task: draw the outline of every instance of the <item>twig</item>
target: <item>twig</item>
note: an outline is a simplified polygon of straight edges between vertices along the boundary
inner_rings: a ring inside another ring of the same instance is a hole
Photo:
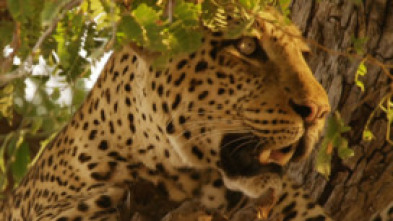
[[[349,58],[354,58],[360,60],[364,60],[365,63],[367,63],[380,67],[385,75],[391,79],[393,80],[393,75],[390,74],[388,69],[392,69],[393,65],[384,64],[384,63],[375,58],[368,54],[365,55],[367,56],[363,56],[356,54],[348,53],[330,49],[324,46],[313,40],[309,39],[303,39],[307,42],[326,52],[331,55],[342,56]]]
[[[32,57],[29,55],[26,59],[21,65],[20,67],[13,71],[8,73],[9,74],[0,75],[0,87],[1,87],[16,79],[23,78],[29,75],[30,74],[30,70],[28,68],[29,66],[31,70],[32,62]]]
[[[62,12],[56,19],[54,19],[52,23],[40,37],[33,48],[32,51],[33,54],[36,53],[41,46],[44,40],[52,33],[54,29],[57,25],[60,20],[62,20],[67,12],[67,10],[69,10],[77,6],[82,3],[83,0],[75,0],[68,3],[63,7]]]
[[[172,23],[173,19],[173,0],[169,0],[168,3],[168,19],[169,23]]]

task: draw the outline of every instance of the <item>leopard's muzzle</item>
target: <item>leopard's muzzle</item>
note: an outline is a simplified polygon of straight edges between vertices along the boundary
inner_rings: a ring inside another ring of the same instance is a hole
[[[221,142],[221,147],[220,158],[221,156],[220,166],[225,172],[228,177],[233,177],[240,176],[247,177],[269,172],[281,175],[285,166],[289,163],[294,156],[301,155],[305,148],[305,136],[302,137],[297,141],[290,145],[272,149],[266,147],[260,137],[250,133],[232,133],[230,134],[225,134]]]

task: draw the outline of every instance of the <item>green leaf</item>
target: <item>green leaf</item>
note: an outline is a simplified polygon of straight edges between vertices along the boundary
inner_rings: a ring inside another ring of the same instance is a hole
[[[363,82],[360,79],[359,81],[359,77],[364,76],[367,74],[367,68],[364,63],[364,59],[363,61],[361,61],[357,69],[355,76],[355,83],[361,90],[363,92],[365,91],[365,87]]]
[[[328,140],[324,140],[319,151],[317,155],[316,164],[316,170],[326,178],[327,180],[331,173],[331,158],[332,158],[330,150],[332,148],[331,145],[332,145]]]
[[[46,0],[44,6],[43,11],[42,9],[41,15],[42,25],[45,26],[50,25],[52,22],[54,18],[56,18],[60,11],[60,9],[65,5],[71,0]]]
[[[14,28],[15,23],[8,21],[4,20],[0,20],[0,48],[4,49],[4,47],[10,43],[12,39]],[[1,59],[4,55],[4,53],[0,53],[0,57]]]
[[[7,151],[6,149],[8,156],[12,157],[14,155],[17,148],[16,147],[16,143],[18,138],[17,134],[13,133],[12,134],[12,135],[9,141],[7,147]]]
[[[361,90],[363,93],[365,91],[365,87],[363,82],[359,81],[354,82],[356,83],[356,84]]]
[[[67,29],[66,28],[61,21],[57,25],[56,29],[56,33],[53,36],[56,41],[57,45],[57,49],[56,51],[62,65],[63,66],[69,66],[68,61],[69,59],[69,55],[67,51],[67,47],[66,45],[67,43],[66,38],[67,34],[66,33]]]
[[[366,44],[368,40],[369,39],[365,37],[363,38],[358,38],[354,36],[351,36],[351,40],[352,40],[353,47],[358,55],[363,55],[365,52]]]
[[[351,127],[343,125],[341,128],[341,133],[349,132],[351,129]]]
[[[202,4],[202,19],[203,25],[213,31],[217,31],[224,30],[228,27],[227,26],[226,12],[224,8],[212,3],[211,1],[204,1]]]
[[[367,68],[364,63],[364,61],[362,61],[359,65],[357,71],[357,75],[361,76],[365,76],[367,72]]]
[[[289,9],[290,5],[291,7],[291,3],[292,1],[290,0],[280,0],[279,2],[280,6],[284,11],[288,9]]]
[[[249,10],[253,10],[259,6],[260,6],[261,2],[260,0],[239,0],[239,3],[245,8]],[[264,2],[263,0],[262,2]]]
[[[334,116],[330,116],[327,120],[327,127],[325,137],[327,137],[329,139],[333,139],[335,135],[336,135],[339,130],[340,125],[337,122],[337,121]]]
[[[148,48],[152,49],[154,51],[165,51],[169,49],[168,46],[169,45],[164,44],[164,40],[165,38],[162,34],[162,28],[159,27],[154,25],[150,25],[145,27],[145,33],[146,31],[145,39],[145,43],[146,43]]]
[[[0,171],[6,172],[6,166],[4,160],[4,154],[6,149],[9,144],[9,143],[14,136],[14,133],[10,133],[8,134],[7,134],[0,148]]]
[[[343,120],[338,112],[336,112],[328,118],[327,122],[327,126],[326,133],[322,142],[321,147],[318,153],[317,158],[317,171],[326,177],[330,175],[331,170],[331,166],[330,164],[334,148],[338,148],[337,149],[338,154],[341,159],[346,159],[353,156],[354,154],[353,150],[348,147],[348,140],[341,135],[351,130],[350,126],[346,126]]]
[[[154,51],[164,51],[169,49],[164,43],[165,36],[162,35],[164,27],[160,18],[162,11],[157,11],[153,8],[142,2],[136,9],[131,12],[136,22],[139,24],[143,31],[143,40],[142,44],[150,49]]]
[[[46,146],[57,136],[57,132],[54,132],[56,133],[52,133],[49,137],[48,135],[48,138],[40,142],[40,149],[39,151],[31,161],[31,165],[34,165],[39,158],[42,154],[45,149]]]
[[[11,166],[14,178],[15,178],[16,182],[19,182],[23,177],[27,171],[30,160],[30,153],[28,143],[24,142],[17,148],[16,152],[15,157],[12,161],[12,166]]]
[[[124,16],[120,22],[119,27],[120,32],[123,32],[124,34],[125,35],[120,35],[122,34],[118,33],[118,38],[123,39],[131,40],[140,44],[142,43],[143,39],[143,31],[141,27],[136,21],[133,17],[129,16]]]
[[[8,84],[1,90],[0,91],[0,119],[4,117],[4,119],[5,117],[11,126],[13,114],[13,96],[14,88],[13,84]]]
[[[393,120],[393,110],[392,106],[393,108],[393,104],[389,99],[388,102],[388,106],[390,106],[389,109],[388,107],[386,111],[385,111],[388,122],[391,123]]]
[[[72,100],[72,105],[76,107],[79,107],[83,102],[87,93],[87,92],[84,88],[84,83],[82,79],[78,79],[77,83],[76,81],[76,86],[74,88]]]
[[[158,12],[151,7],[146,4],[142,3],[134,10],[133,11],[132,13],[136,21],[142,26],[147,26],[156,25],[156,22],[160,20],[159,19],[161,13],[159,12]]]
[[[51,99],[56,100],[58,100],[60,97],[60,90],[57,86],[55,89],[54,87],[52,94],[51,95]]]
[[[18,148],[23,144],[24,140],[24,134],[23,134],[19,135],[19,136],[16,142],[16,148]]]
[[[54,129],[55,127],[56,129],[56,123],[54,119],[52,118],[47,118],[46,120],[45,118],[45,123],[41,125],[43,126],[41,127],[43,131],[53,131]]]
[[[200,47],[201,43],[202,34],[200,33],[195,33],[194,31],[190,30],[175,29],[173,32],[173,38],[170,39],[171,42],[169,43],[170,49],[174,54],[183,52],[188,53],[192,52],[196,50]]]
[[[7,0],[7,6],[9,11],[14,19],[18,21],[23,22],[29,17],[33,15],[33,1],[31,0]]]
[[[36,134],[39,129],[41,129],[41,128],[43,124],[43,119],[41,117],[37,117],[32,121],[32,125],[30,129],[30,133],[32,134]]]
[[[352,2],[357,5],[359,5],[363,4],[363,1],[361,0],[349,0]]]
[[[0,200],[3,200],[5,197],[2,193],[6,187],[6,176],[0,169]]]
[[[354,151],[348,147],[348,140],[344,138],[342,138],[340,142],[340,144],[338,148],[338,154],[341,159],[345,159],[344,160],[354,156]]]
[[[83,12],[87,13],[87,15],[91,18],[88,20],[95,20],[96,28],[96,30],[101,31],[107,28],[112,28],[112,25],[115,24],[121,19],[119,7],[116,7],[116,6],[113,1],[109,0],[87,0],[82,2],[81,7],[80,7]]]
[[[375,139],[375,137],[372,132],[368,129],[365,129],[362,134],[362,139],[365,141],[373,141],[371,140]]]
[[[180,20],[183,25],[186,26],[198,26],[199,24],[199,16],[201,12],[201,4],[197,4],[189,3],[183,1],[179,1],[178,3],[177,1],[174,11],[174,17],[179,20]]]
[[[251,27],[255,20],[251,19],[250,20],[246,22],[242,22],[234,26],[232,26],[229,28],[228,29],[225,36],[230,39],[238,38],[240,36],[245,34],[247,29],[248,30]]]

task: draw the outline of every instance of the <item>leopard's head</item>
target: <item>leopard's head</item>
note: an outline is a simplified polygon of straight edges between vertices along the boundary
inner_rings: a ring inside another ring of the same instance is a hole
[[[201,46],[196,52],[171,59],[166,69],[157,72],[145,82],[148,94],[153,94],[148,103],[153,103],[157,106],[155,122],[165,129],[166,136],[170,144],[180,157],[182,162],[173,162],[196,168],[215,168],[220,170],[228,187],[244,191],[250,187],[240,183],[251,177],[256,177],[271,186],[281,177],[282,167],[292,160],[298,161],[308,156],[318,140],[325,123],[325,118],[330,109],[327,93],[314,77],[303,56],[310,50],[302,39],[300,31],[293,25],[281,25],[266,19],[255,19],[253,34],[229,39],[221,32],[205,31]],[[254,196],[260,195],[260,191],[250,191],[247,195]]]

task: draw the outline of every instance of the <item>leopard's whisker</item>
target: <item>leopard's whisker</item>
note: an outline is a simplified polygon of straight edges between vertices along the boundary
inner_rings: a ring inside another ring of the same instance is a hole
[[[203,133],[193,136],[188,140],[183,144],[186,144],[190,143],[202,137],[206,136],[206,133]],[[239,131],[245,133],[250,132],[247,130],[240,131],[242,130],[231,131],[227,130],[229,131],[226,131],[226,133],[238,133]],[[210,130],[209,135],[213,135],[217,134],[218,135],[222,134],[222,131],[211,131]]]

